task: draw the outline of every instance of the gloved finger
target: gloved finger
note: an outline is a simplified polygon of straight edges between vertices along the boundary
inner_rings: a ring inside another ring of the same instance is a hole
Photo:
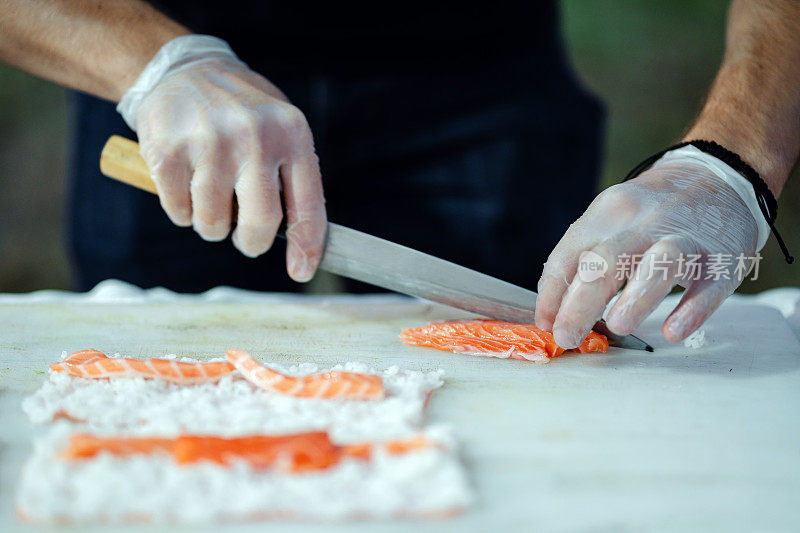
[[[161,205],[172,222],[179,226],[186,227],[192,225],[192,205],[190,192],[191,172],[190,162],[184,150],[178,149],[169,153],[164,153],[156,149],[146,149],[142,148],[142,155],[150,171],[152,179],[156,186]]]
[[[208,241],[221,241],[228,235],[231,223],[233,193],[236,170],[231,161],[230,152],[220,144],[205,151],[200,157],[195,166],[190,188],[192,201],[192,221],[195,231],[204,239]]]
[[[592,248],[600,242],[599,236],[617,234],[621,228],[635,227],[635,221],[642,211],[642,200],[640,196],[630,184],[618,184],[607,189],[598,195],[586,211],[567,231],[548,258],[538,285],[539,296],[535,313],[535,321],[538,327],[552,331],[567,289],[573,281],[578,268],[581,253]]]
[[[688,256],[693,250],[692,244],[688,239],[678,236],[670,236],[657,242],[646,251],[638,262],[624,289],[608,313],[606,319],[608,327],[617,334],[624,335],[632,333],[669,293],[679,281],[680,258]]]
[[[277,167],[272,167],[258,163],[250,162],[243,168],[235,186],[235,192],[238,204],[237,226],[233,233],[232,238],[235,247],[245,255],[251,257],[256,257],[266,252],[271,247],[283,216]]]
[[[576,231],[574,223],[568,230],[551,253],[544,266],[542,275],[537,285],[538,296],[536,301],[535,320],[537,327],[547,331],[552,330],[564,294],[575,276],[580,252],[596,243],[586,243],[575,235]]]
[[[685,292],[679,303],[666,319],[662,327],[662,333],[667,340],[674,342],[679,342],[683,340],[700,327],[706,320],[722,303],[725,299],[733,293],[738,283],[728,280],[701,279],[693,282]]]
[[[602,242],[579,258],[578,270],[563,298],[553,326],[554,341],[560,346],[566,349],[577,348],[586,337],[593,326],[601,316],[607,304],[615,295],[625,280],[625,276],[619,274],[616,268],[622,255],[642,253],[640,238],[631,233],[625,233]]]
[[[318,160],[314,153],[304,156],[298,156],[291,162],[282,166],[281,171],[287,220],[287,271],[294,280],[304,282],[312,278],[321,258],[327,224],[324,198]]]

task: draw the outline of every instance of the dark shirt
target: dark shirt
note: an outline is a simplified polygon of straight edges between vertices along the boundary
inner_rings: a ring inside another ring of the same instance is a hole
[[[308,117],[320,158],[329,219],[534,289],[545,258],[571,222],[584,210],[595,193],[603,110],[575,79],[562,51],[553,1],[523,4],[450,2],[361,2],[247,1],[206,2],[166,0],[159,6],[195,32],[223,37],[246,63],[276,84]],[[101,176],[98,169],[99,152],[112,133],[134,138],[110,103],[76,92],[73,109],[73,140],[70,175],[69,248],[76,289],[86,290],[105,278],[119,278],[145,287],[161,285],[179,291],[196,292],[221,284],[261,290],[297,290],[285,272],[282,241],[258,260],[244,257],[229,242],[207,243],[190,229],[173,226],[153,196]],[[375,290],[352,282],[349,290]]]
[[[419,1],[387,2],[373,1],[233,0],[222,2],[199,2],[188,0],[167,0],[153,3],[195,32],[212,34],[226,39],[240,56],[253,67],[281,67],[303,72],[312,70],[328,72],[354,69],[367,74],[474,66],[510,56],[557,63],[558,37],[556,10],[552,1],[512,2]]]

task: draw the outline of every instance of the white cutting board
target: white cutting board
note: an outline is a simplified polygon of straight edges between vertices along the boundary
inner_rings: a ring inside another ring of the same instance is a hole
[[[227,347],[245,348],[265,359],[288,363],[313,360],[323,365],[358,359],[380,369],[393,365],[416,370],[445,369],[445,387],[433,394],[428,421],[455,426],[478,496],[475,507],[456,520],[428,522],[370,522],[355,524],[355,529],[457,531],[496,529],[617,531],[622,530],[706,531],[793,530],[800,524],[800,345],[777,310],[741,301],[728,301],[705,326],[710,344],[698,351],[665,342],[658,331],[670,304],[663,306],[637,333],[657,347],[655,353],[611,349],[607,355],[567,355],[542,365],[521,361],[472,357],[404,346],[397,339],[400,329],[436,319],[466,316],[456,311],[396,297],[286,297],[275,294],[260,304],[201,303],[188,297],[179,303],[107,305],[80,303],[0,304],[0,409],[3,445],[0,466],[0,531],[14,525],[11,498],[17,474],[30,444],[31,430],[17,407],[22,396],[36,389],[45,377],[41,374],[62,352],[90,347],[140,357],[174,354],[201,358],[220,356]],[[331,529],[331,525],[259,523],[228,526],[231,530],[274,531]]]

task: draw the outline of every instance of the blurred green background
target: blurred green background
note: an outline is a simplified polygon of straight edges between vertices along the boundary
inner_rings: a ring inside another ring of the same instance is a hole
[[[585,83],[606,101],[608,117],[602,187],[617,182],[630,168],[646,156],[676,141],[698,111],[723,54],[726,0],[674,0],[668,3],[649,0],[577,0],[561,2],[563,30],[572,62]],[[64,173],[66,154],[66,91],[0,64],[0,266],[0,292],[20,292],[46,288],[69,288],[69,275],[62,242]],[[800,267],[786,265],[773,238],[764,250],[758,281],[746,281],[740,291],[751,292],[800,283]],[[791,251],[800,256],[800,177],[796,171],[780,200],[779,223]]]

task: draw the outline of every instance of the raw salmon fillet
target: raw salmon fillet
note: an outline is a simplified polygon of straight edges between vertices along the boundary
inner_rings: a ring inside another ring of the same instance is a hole
[[[151,379],[157,379],[180,384],[194,384],[214,382],[233,371],[235,367],[227,362],[190,363],[154,358],[145,360],[125,358],[109,358],[103,353],[93,349],[76,351],[60,362],[51,365],[50,369],[55,372],[64,372],[73,376],[94,379],[100,379],[116,377],[141,377]]]
[[[361,400],[379,400],[384,398],[384,387],[381,377],[376,375],[339,371],[332,371],[299,377],[288,376],[266,367],[245,351],[232,349],[226,351],[228,359],[239,372],[249,381],[258,387],[280,393],[297,397],[310,398]]]
[[[173,439],[142,437],[99,437],[88,434],[78,434],[71,436],[67,448],[60,456],[67,460],[78,460],[90,458],[104,452],[117,456],[164,454],[169,454],[177,464],[185,464],[207,461],[227,466],[238,460],[245,461],[255,468],[277,468],[296,473],[330,468],[346,457],[364,460],[369,460],[374,447],[381,446],[389,454],[400,455],[433,446],[425,437],[419,436],[406,440],[395,440],[382,443],[363,443],[341,446],[333,443],[325,431],[276,436],[261,435],[229,438],[209,436],[183,435]]]
[[[555,343],[551,332],[544,331],[531,324],[521,324],[488,319],[473,319],[432,322],[426,326],[404,329],[400,337],[404,343],[415,346],[429,347],[451,352],[535,361],[543,361],[561,355],[565,350]],[[606,352],[609,345],[605,336],[592,331],[575,351],[582,353],[597,352]]]

